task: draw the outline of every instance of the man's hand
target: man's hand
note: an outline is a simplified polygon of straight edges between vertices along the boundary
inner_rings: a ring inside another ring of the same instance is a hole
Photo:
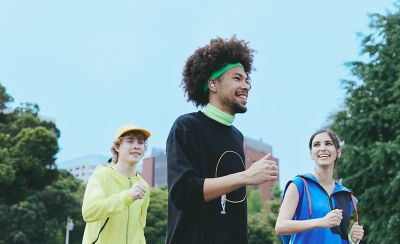
[[[253,185],[260,184],[267,181],[273,181],[277,179],[278,173],[278,167],[276,162],[272,160],[272,157],[270,153],[265,156],[259,160],[253,163],[250,168],[245,171],[246,178],[249,185]]]
[[[134,200],[142,199],[144,196],[147,190],[147,188],[146,186],[139,183],[135,183],[131,188],[131,193]]]

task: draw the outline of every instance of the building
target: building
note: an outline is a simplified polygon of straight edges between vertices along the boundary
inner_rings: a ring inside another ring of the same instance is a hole
[[[165,186],[167,186],[167,160],[166,153],[165,149],[157,148],[153,148],[152,151],[151,156],[143,159],[142,175],[145,180],[147,181],[150,186],[159,188]]]
[[[260,159],[266,155],[266,154],[271,153],[271,155],[273,155],[272,150],[272,146],[269,145],[265,143],[261,140],[256,140],[246,137],[244,139],[244,152],[246,159],[246,168],[249,168],[252,164]],[[272,199],[271,192],[273,186],[277,183],[279,183],[279,179],[275,182],[269,182],[254,186],[255,189],[259,189],[260,190],[262,194],[263,200],[270,200]],[[279,166],[279,159],[275,157],[272,158],[278,163]]]
[[[81,157],[70,160],[57,163],[57,167],[60,169],[64,169],[68,171],[70,173],[76,178],[86,183],[89,179],[95,168],[99,165],[107,165],[107,161],[109,157],[101,155],[87,155]]]
[[[142,174],[144,178],[150,186],[155,187],[160,187],[167,186],[167,160],[166,153],[165,149],[153,148],[152,151],[151,156],[143,159],[143,169]],[[246,137],[244,139],[244,148],[245,160],[246,168],[250,167],[253,163],[269,153],[273,154],[272,153],[272,146],[268,145],[261,140],[257,140],[259,141]],[[262,192],[263,200],[268,200],[272,199],[271,194],[271,190],[274,184],[279,182],[279,180],[275,181],[277,182],[265,183],[253,187],[256,189],[258,189]],[[278,163],[279,163],[279,158],[273,157]]]

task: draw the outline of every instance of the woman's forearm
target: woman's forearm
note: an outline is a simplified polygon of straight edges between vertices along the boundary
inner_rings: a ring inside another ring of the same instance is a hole
[[[318,228],[322,228],[321,221],[320,217],[319,219],[301,220],[281,220],[277,221],[275,228],[276,233],[279,235],[288,235],[297,233],[309,230]]]

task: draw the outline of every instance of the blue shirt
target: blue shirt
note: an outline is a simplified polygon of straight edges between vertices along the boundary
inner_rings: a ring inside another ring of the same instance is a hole
[[[335,243],[339,244],[344,243],[349,244],[348,237],[350,218],[354,210],[350,195],[352,191],[335,181],[335,188],[330,196],[320,184],[315,176],[311,174],[305,174],[307,175],[298,176],[288,182],[285,188],[285,193],[290,183],[293,182],[296,186],[299,193],[299,202],[292,220],[305,220],[321,218],[334,209],[343,209],[343,218],[340,225],[332,228],[318,228],[290,235],[282,236],[283,243],[293,243],[297,244],[304,243],[310,244],[315,243],[322,244]],[[310,214],[308,197],[302,177],[307,183],[311,200],[312,216]],[[354,203],[357,203],[356,198]]]

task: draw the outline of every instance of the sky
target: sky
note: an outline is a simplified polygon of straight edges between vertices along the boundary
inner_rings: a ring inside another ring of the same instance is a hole
[[[329,116],[343,108],[345,93],[340,81],[353,78],[345,63],[358,60],[369,60],[360,54],[361,33],[370,34],[368,14],[375,13],[385,14],[393,8],[395,0],[322,1],[318,0],[286,1],[257,0],[251,1],[226,0],[180,1],[92,1],[71,0],[67,1],[0,1],[0,82],[13,97],[12,108],[23,102],[37,103],[40,108],[40,115],[54,120],[61,133],[57,163],[90,154],[108,155],[116,130],[124,124],[135,124],[146,128],[153,133],[149,141],[148,156],[152,147],[164,148],[169,131],[175,119],[180,115],[199,110],[191,103],[187,102],[181,86],[183,66],[187,58],[198,48],[207,44],[210,39],[217,37],[229,38],[234,35],[247,41],[256,52],[254,60],[255,71],[251,74],[252,88],[249,94],[247,112],[236,116],[234,124],[244,135],[270,144],[273,148],[273,154],[280,162],[280,187],[296,175],[313,171],[314,164],[309,155],[308,140],[313,132],[329,124]]]

